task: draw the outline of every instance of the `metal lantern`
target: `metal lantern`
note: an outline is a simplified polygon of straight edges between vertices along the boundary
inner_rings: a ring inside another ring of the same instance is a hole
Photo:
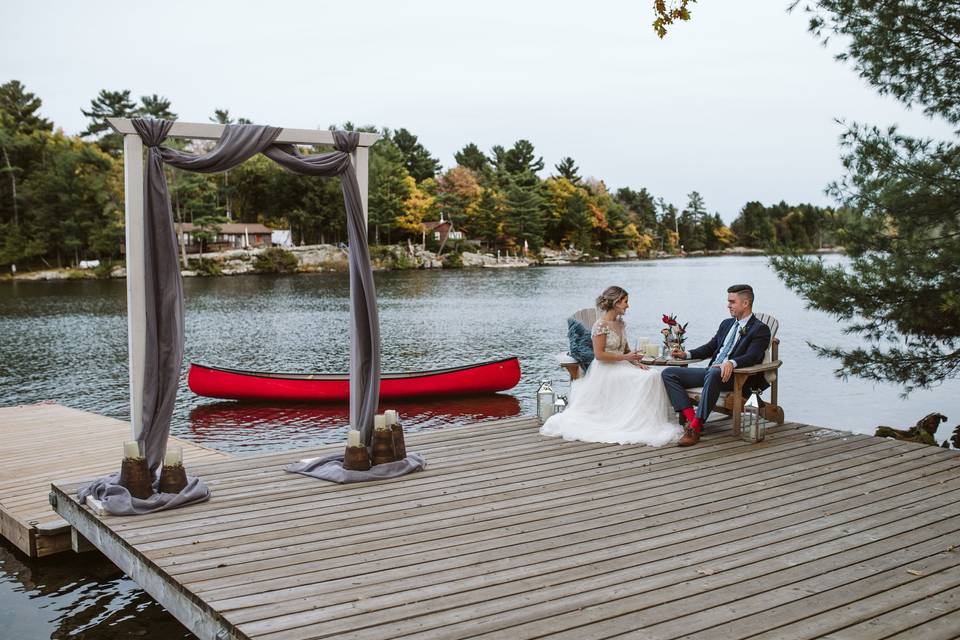
[[[556,399],[553,405],[553,414],[555,414],[563,412],[567,406],[568,402],[566,397],[561,395],[557,395]]]
[[[536,393],[537,407],[537,416],[541,423],[545,422],[554,412],[554,404],[556,400],[556,394],[552,388],[552,381],[544,379],[542,380],[539,388]]]
[[[740,415],[741,429],[741,438],[745,441],[754,443],[762,441],[765,437],[766,420],[762,417],[761,413],[762,403],[756,393],[751,393],[744,405]]]

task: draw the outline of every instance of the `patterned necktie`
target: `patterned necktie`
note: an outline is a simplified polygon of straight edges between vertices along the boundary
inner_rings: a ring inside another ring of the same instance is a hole
[[[735,321],[720,352],[710,365],[722,363],[725,360],[732,349],[740,323]]]

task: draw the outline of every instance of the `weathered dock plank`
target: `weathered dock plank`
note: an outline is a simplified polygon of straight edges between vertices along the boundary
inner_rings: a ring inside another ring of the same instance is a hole
[[[948,550],[960,535],[960,455],[940,449],[795,424],[773,428],[764,443],[749,444],[730,437],[729,421],[714,422],[699,446],[685,449],[587,444],[539,437],[534,419],[521,418],[407,436],[410,448],[428,456],[428,471],[385,482],[340,486],[282,472],[285,462],[333,449],[280,453],[196,466],[215,493],[211,502],[138,518],[98,517],[72,499],[75,483],[55,483],[59,512],[201,638],[251,638],[267,640],[422,638],[555,638],[818,637],[878,638],[897,633],[913,638],[940,637],[960,613],[960,552]]]
[[[122,448],[122,442],[129,439],[130,426],[122,421],[54,404],[39,404],[0,408],[0,533],[24,553],[33,557],[41,557],[71,549],[70,527],[51,507],[49,501],[50,484],[54,479],[96,477],[118,469]],[[228,455],[187,441],[175,439],[184,449],[185,460],[191,464],[230,459]]]

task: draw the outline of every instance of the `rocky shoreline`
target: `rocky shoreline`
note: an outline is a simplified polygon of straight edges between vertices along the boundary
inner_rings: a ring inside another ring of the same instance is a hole
[[[649,258],[639,258],[634,251],[614,258],[601,258],[573,249],[556,250],[544,248],[538,256],[504,255],[475,252],[450,252],[440,255],[415,246],[398,244],[370,247],[372,267],[378,271],[390,270],[472,268],[523,268],[533,266],[560,266],[585,263],[712,256],[756,256],[767,255],[763,250],[739,247],[713,252],[700,251],[679,255],[660,252]],[[239,249],[215,253],[189,256],[190,268],[180,271],[184,277],[256,274],[269,273],[305,273],[329,271],[346,271],[348,267],[348,249],[343,246],[321,244],[284,249],[281,253],[288,263],[285,268],[279,269],[259,259],[275,249]],[[33,281],[52,281],[86,279],[124,278],[127,272],[122,264],[107,268],[81,269],[67,268],[32,271],[0,276],[4,280]],[[831,248],[816,253],[835,253],[839,249]]]

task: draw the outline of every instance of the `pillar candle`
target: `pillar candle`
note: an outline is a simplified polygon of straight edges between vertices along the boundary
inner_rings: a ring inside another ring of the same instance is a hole
[[[360,430],[348,430],[348,440],[347,447],[357,447],[361,446],[360,441]]]
[[[398,423],[398,412],[395,410],[387,410],[384,415],[385,415],[387,425],[391,426]]]
[[[139,443],[136,441],[127,441],[123,443],[124,455],[125,458],[140,458]]]
[[[386,421],[386,417],[382,414],[378,414],[374,416],[374,429],[379,430],[386,429],[387,424]]]
[[[182,447],[176,446],[168,446],[164,457],[163,466],[175,466],[182,465],[183,460],[182,453]]]

